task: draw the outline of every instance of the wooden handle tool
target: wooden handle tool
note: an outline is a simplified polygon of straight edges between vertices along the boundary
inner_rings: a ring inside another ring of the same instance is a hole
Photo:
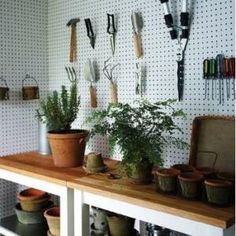
[[[118,102],[117,86],[117,84],[113,83],[112,83],[110,85],[111,99],[111,101],[113,104],[117,104]]]
[[[141,38],[141,35],[138,33],[134,32],[133,34],[134,48],[135,56],[138,58],[142,57],[143,53]]]
[[[90,96],[91,106],[92,108],[96,108],[97,106],[97,98],[96,91],[96,87],[95,87],[91,85],[90,88]]]
[[[71,35],[70,48],[70,52],[69,61],[72,62],[76,61],[76,25],[71,25]]]

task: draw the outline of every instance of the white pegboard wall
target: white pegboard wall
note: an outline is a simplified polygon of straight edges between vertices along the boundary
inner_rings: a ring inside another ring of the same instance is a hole
[[[74,127],[80,127],[91,112],[88,85],[83,76],[83,68],[87,58],[97,60],[100,80],[97,85],[98,109],[105,108],[110,100],[109,82],[102,73],[103,61],[111,56],[108,33],[106,33],[107,21],[106,13],[116,13],[117,21],[116,53],[112,61],[121,63],[115,74],[118,82],[118,93],[119,101],[131,103],[136,98],[135,91],[135,78],[134,73],[136,60],[134,56],[132,40],[132,29],[130,15],[132,11],[140,11],[143,17],[144,25],[142,36],[144,55],[143,59],[139,60],[147,68],[147,91],[145,97],[154,102],[171,98],[177,98],[176,55],[167,28],[164,23],[164,15],[160,1],[132,0],[123,0],[117,1],[99,0],[75,1],[54,0],[49,2],[48,38],[49,48],[49,89],[58,89],[61,84],[68,84],[64,67],[68,64],[69,32],[66,26],[67,21],[74,17],[78,17],[82,20],[77,25],[78,61],[74,65],[80,75],[79,90],[81,97],[81,107],[78,120],[74,123]],[[181,108],[187,113],[187,120],[178,121],[184,132],[183,139],[189,142],[193,117],[200,115],[234,115],[234,101],[228,101],[223,105],[218,105],[219,101],[204,100],[204,81],[202,77],[202,62],[207,57],[215,57],[218,53],[222,53],[226,56],[234,55],[235,51],[234,30],[234,0],[220,0],[214,1],[204,0],[191,1],[192,20],[190,37],[185,56],[185,78],[184,101],[176,103],[176,108]],[[166,165],[188,161],[188,151],[181,151],[168,146],[163,156],[166,160]],[[106,138],[97,137],[90,142],[87,151],[92,150],[100,151],[104,156],[108,156],[108,147]],[[84,22],[84,18],[90,18],[96,34],[96,41],[95,50],[91,49]],[[171,8],[175,15],[179,15],[180,0],[174,6],[173,2]]]
[[[36,78],[39,85],[41,97],[45,97],[48,89],[47,50],[47,0],[39,0],[35,1],[27,0],[16,1],[0,0],[0,75],[5,78],[10,89],[10,100],[6,101],[0,101],[0,156],[37,149],[37,122],[35,118],[35,110],[38,106],[39,100],[23,101],[21,91],[22,85],[22,81],[27,73]],[[12,214],[16,199],[16,193],[21,187],[9,182],[0,180],[0,218]]]

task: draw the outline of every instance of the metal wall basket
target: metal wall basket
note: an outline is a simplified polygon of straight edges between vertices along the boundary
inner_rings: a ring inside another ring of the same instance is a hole
[[[25,78],[25,79],[22,80],[22,90],[23,100],[28,100],[39,99],[39,87],[36,79],[33,77],[27,74]],[[30,80],[29,79],[33,80],[35,82],[36,86],[25,86],[24,84],[26,80]]]
[[[0,99],[1,101],[5,100],[9,100],[9,88],[8,88],[6,80],[1,77],[0,78],[0,82],[1,80],[4,84],[4,87],[0,87]]]

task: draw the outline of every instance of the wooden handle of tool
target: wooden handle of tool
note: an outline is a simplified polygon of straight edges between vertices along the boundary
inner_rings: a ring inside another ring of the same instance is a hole
[[[96,88],[95,87],[91,85],[90,88],[90,96],[91,106],[92,108],[96,108],[97,106],[97,101]]]
[[[72,62],[76,61],[76,25],[71,25],[71,33],[70,48],[70,52],[69,61]]]
[[[133,36],[134,44],[134,48],[135,56],[138,58],[142,57],[143,53],[142,47],[141,36],[139,33],[134,32]]]
[[[111,99],[112,103],[117,104],[118,102],[118,95],[117,88],[117,84],[113,83],[110,83],[110,85]]]

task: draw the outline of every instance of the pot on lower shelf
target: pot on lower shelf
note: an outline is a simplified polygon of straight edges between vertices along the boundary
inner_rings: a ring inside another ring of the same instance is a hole
[[[111,236],[129,236],[133,235],[134,231],[134,224],[135,220],[126,216],[118,215],[112,215],[114,216],[109,216],[107,217],[110,233]]]
[[[53,202],[51,201],[49,201],[47,205],[44,209],[40,210],[41,211],[33,212],[23,211],[20,204],[21,203],[17,203],[15,207],[15,211],[19,222],[23,224],[39,224],[45,222],[46,220],[44,216],[44,211],[48,208],[53,206]]]
[[[148,162],[143,162],[141,163],[137,163],[129,164],[127,171],[127,176],[128,174],[129,181],[135,184],[149,184],[152,182],[153,176],[152,172],[153,164],[152,164]]]
[[[228,181],[224,180],[214,179],[208,179],[204,181],[204,182],[206,189],[207,196],[208,202],[219,205],[226,205],[229,203],[232,187],[232,183]]]
[[[196,167],[196,172],[197,172],[202,175],[203,175],[205,179],[212,178],[216,177],[215,176],[215,170],[214,168],[206,167]]]
[[[51,235],[56,236],[60,236],[60,208],[58,207],[54,207],[49,209],[44,212],[44,216],[46,219],[49,227],[49,231]]]
[[[177,177],[181,172],[178,170],[171,168],[167,169],[158,169],[155,174],[156,180],[156,190],[159,191],[167,193],[172,193],[176,191],[177,187]]]
[[[180,182],[181,192],[182,196],[189,199],[196,199],[200,198],[202,194],[201,192],[202,186],[202,182],[204,178],[203,176],[197,173],[191,172],[185,172],[187,173],[183,173],[178,176],[179,184]]]
[[[59,132],[53,131],[48,132],[48,137],[52,153],[53,161],[55,166],[60,167],[73,167],[82,166],[83,164],[84,155],[86,144],[86,139],[88,135],[89,132],[86,130],[70,130],[68,131],[63,131]]]

